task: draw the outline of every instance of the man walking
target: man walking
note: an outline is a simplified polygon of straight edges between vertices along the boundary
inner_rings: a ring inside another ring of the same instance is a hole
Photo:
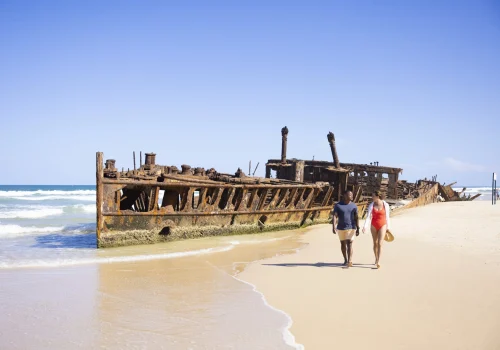
[[[357,205],[353,201],[353,193],[350,191],[346,191],[343,196],[343,200],[335,205],[333,211],[333,233],[338,234],[341,244],[341,249],[344,259],[344,266],[351,267],[352,265],[353,245],[354,235],[359,236],[359,219]]]

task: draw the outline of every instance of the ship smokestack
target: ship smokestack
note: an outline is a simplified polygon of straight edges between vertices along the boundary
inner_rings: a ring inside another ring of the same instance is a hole
[[[156,154],[154,153],[145,153],[145,165],[154,166],[155,166],[155,158]],[[140,157],[142,158],[142,156]],[[142,163],[142,159],[141,160]]]
[[[282,137],[282,146],[281,157],[281,161],[282,163],[286,163],[287,144],[287,141],[288,129],[285,125],[285,127],[281,129]]]
[[[115,168],[115,160],[113,159],[107,159],[105,163],[105,169],[108,170],[113,171],[117,170]]]
[[[335,138],[333,133],[331,132],[329,132],[327,136],[330,146],[334,164],[335,168],[340,168],[340,165],[337,153],[335,142]]]

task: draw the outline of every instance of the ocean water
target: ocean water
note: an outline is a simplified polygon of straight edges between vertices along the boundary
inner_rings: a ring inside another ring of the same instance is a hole
[[[0,189],[0,268],[37,266],[69,263],[73,259],[89,258],[95,255],[96,240],[95,235],[96,210],[95,205],[95,186],[8,186],[2,185]]]
[[[492,197],[492,189],[491,185],[489,186],[468,186],[458,187],[455,185],[452,189],[460,193],[462,191],[463,187],[466,187],[466,191],[464,192],[467,196],[469,195],[473,196],[478,194],[482,195],[475,199],[476,200],[487,200],[491,201]]]
[[[237,275],[248,263],[280,254],[292,253],[301,247],[298,232],[280,232],[241,236],[215,237],[159,244],[96,250],[95,223],[95,186],[0,186],[0,315],[0,349],[7,349],[87,349],[91,348],[130,349],[301,349],[290,332],[291,320],[286,314],[272,308],[252,286],[238,280]]]

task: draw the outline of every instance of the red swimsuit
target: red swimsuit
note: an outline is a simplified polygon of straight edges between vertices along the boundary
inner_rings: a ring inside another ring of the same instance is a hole
[[[386,218],[385,205],[384,205],[381,210],[376,210],[374,206],[372,210],[372,219],[371,223],[378,232],[384,225],[388,224],[387,223]]]

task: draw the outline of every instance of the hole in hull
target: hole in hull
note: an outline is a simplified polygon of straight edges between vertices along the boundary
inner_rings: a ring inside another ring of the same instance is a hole
[[[169,236],[171,232],[170,231],[170,227],[166,226],[168,227],[164,227],[159,233],[159,235],[164,236]]]
[[[265,223],[267,220],[268,219],[266,215],[262,215],[263,216],[260,216],[258,223],[258,225],[262,231],[265,226]]]

